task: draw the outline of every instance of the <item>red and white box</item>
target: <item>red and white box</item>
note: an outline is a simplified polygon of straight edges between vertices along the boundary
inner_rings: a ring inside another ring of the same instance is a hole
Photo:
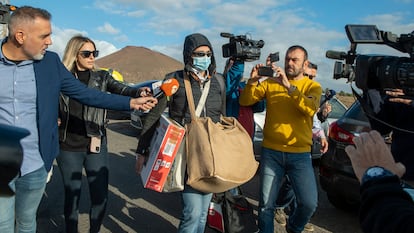
[[[141,173],[141,177],[144,187],[158,192],[162,192],[165,183],[175,157],[183,140],[185,132],[185,128],[173,120],[163,114],[160,119],[159,125],[156,130],[151,141],[151,143],[148,160]]]

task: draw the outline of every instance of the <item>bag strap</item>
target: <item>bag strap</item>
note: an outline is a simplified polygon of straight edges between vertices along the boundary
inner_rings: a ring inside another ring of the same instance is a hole
[[[206,99],[207,98],[210,87],[210,85],[211,81],[207,81],[204,86],[203,89],[203,91],[199,101],[195,112],[197,117],[199,117],[201,114],[201,112],[205,105]]]
[[[189,78],[186,72],[184,72],[184,83],[186,92],[186,96],[189,107],[190,115],[191,115],[191,119],[195,119],[196,117],[194,101],[192,92],[191,85]]]

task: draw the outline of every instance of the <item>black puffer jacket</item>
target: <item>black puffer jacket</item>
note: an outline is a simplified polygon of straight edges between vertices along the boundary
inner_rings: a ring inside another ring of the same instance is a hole
[[[213,51],[210,43],[205,36],[197,33],[186,37],[184,45],[184,49],[183,53],[185,65],[184,70],[176,71],[166,75],[165,79],[174,78],[178,80],[180,86],[177,92],[171,97],[168,103],[165,97],[160,99],[156,107],[152,109],[145,117],[143,120],[144,126],[142,131],[137,149],[138,154],[146,155],[147,154],[151,139],[156,127],[156,123],[167,106],[169,110],[169,116],[182,125],[190,122],[191,118],[188,106],[184,83],[184,74],[187,74],[190,79],[195,106],[197,106],[202,93],[202,86],[205,84],[193,78],[193,75],[189,69],[192,65],[191,53],[197,48],[204,45],[209,46],[211,51]],[[201,116],[206,116],[211,118],[214,122],[218,122],[220,119],[220,115],[225,115],[225,102],[223,96],[225,97],[224,78],[220,75],[216,74],[215,70],[216,66],[213,52],[209,69],[210,77],[207,82],[211,82],[209,91],[203,111],[201,112]]]
[[[135,97],[140,97],[140,90],[121,83],[114,79],[108,71],[100,70],[98,71],[90,71],[90,77],[88,83],[88,87],[100,90],[104,92],[108,92],[121,95]],[[83,121],[85,122],[85,126],[87,134],[87,136],[102,136],[106,135],[105,129],[106,113],[106,109],[97,108],[85,105],[83,107]],[[59,116],[61,120],[61,124],[59,128],[59,133],[60,141],[65,141],[66,139],[67,125],[69,113],[70,112],[69,105],[69,98],[61,93],[59,103]]]

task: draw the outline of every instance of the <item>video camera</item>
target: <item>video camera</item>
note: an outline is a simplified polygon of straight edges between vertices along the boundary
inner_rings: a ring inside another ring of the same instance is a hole
[[[7,24],[9,20],[10,16],[10,12],[15,10],[18,8],[15,6],[6,4],[2,4],[0,1],[0,24]]]
[[[333,79],[346,78],[350,82],[355,80],[356,86],[364,91],[371,89],[375,89],[382,91],[389,89],[402,89],[407,97],[414,97],[414,31],[408,34],[401,34],[399,37],[392,33],[379,30],[375,25],[346,25],[345,28],[348,38],[351,43],[348,53],[328,50],[325,56],[332,59],[345,60],[345,64],[339,61],[335,62],[334,73]],[[408,53],[410,57],[401,57],[382,55],[357,55],[356,50],[357,44],[384,44],[404,53]]]
[[[223,37],[229,38],[229,43],[222,45],[222,52],[224,58],[231,57],[245,61],[252,61],[260,59],[261,49],[264,45],[264,40],[256,40],[248,39],[246,35],[241,35],[235,36],[230,33],[225,33],[223,32],[219,34]]]

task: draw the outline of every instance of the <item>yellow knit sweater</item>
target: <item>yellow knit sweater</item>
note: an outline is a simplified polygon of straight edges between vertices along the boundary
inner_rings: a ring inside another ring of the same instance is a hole
[[[264,98],[266,99],[266,115],[264,129],[263,133],[264,135],[262,146],[267,148],[284,152],[299,153],[310,152],[312,143],[312,131],[313,117],[319,106],[322,90],[320,84],[305,77],[298,80],[290,80],[291,85],[297,86],[296,90],[289,95],[287,89],[271,79],[265,80],[259,84],[247,85],[241,94],[239,101],[241,106],[249,106]]]

